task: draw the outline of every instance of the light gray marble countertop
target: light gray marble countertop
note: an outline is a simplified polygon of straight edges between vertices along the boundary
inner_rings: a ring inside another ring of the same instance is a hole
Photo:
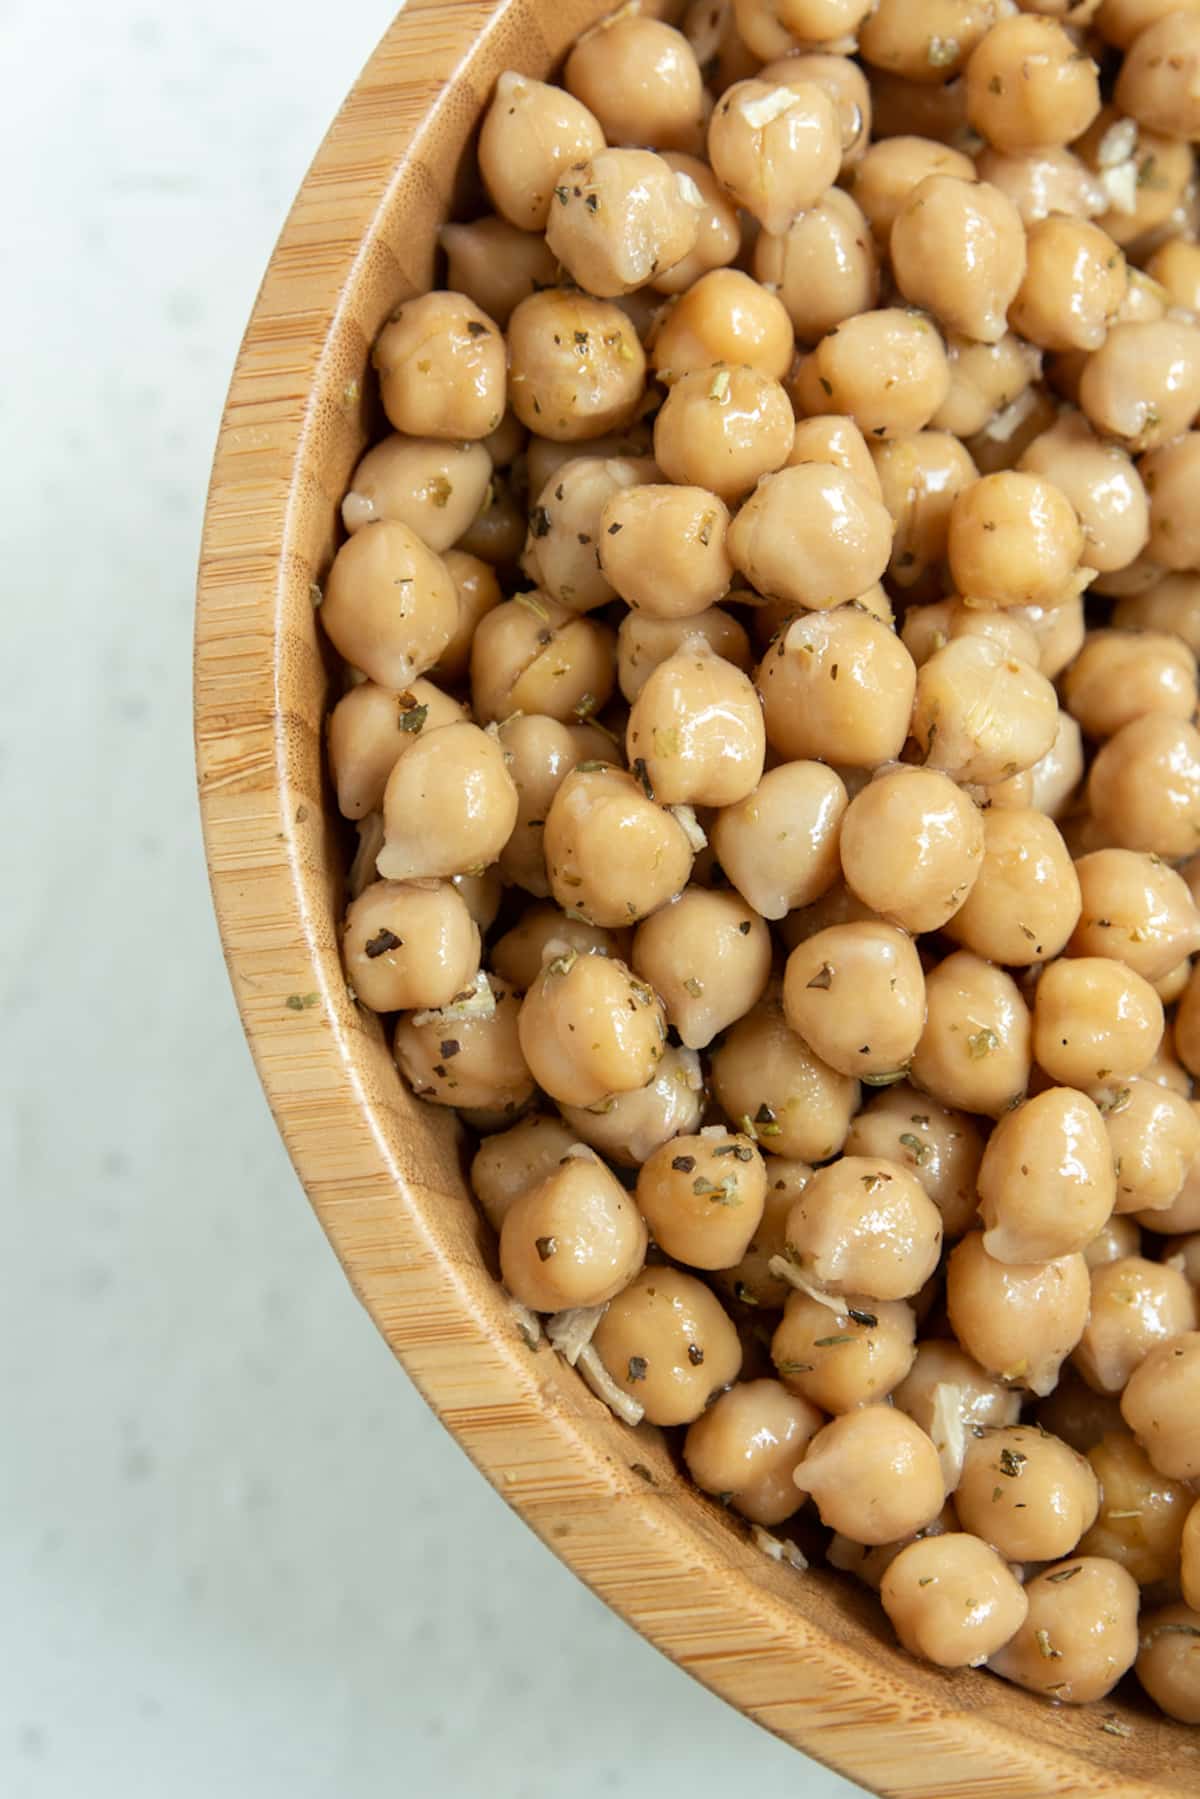
[[[357,1799],[392,1793],[411,1799],[533,1799],[669,1789],[700,1799],[751,1789],[759,1799],[856,1792],[728,1711],[644,1645],[536,1544],[435,1423],[356,1305],[301,1196],[259,1092],[228,991],[209,907],[193,789],[189,715],[192,588],[207,466],[237,342],[277,229],[322,130],[390,16],[387,0],[8,0],[0,6],[6,157],[3,426],[6,503],[0,508],[6,616],[0,767],[7,845],[0,960],[5,1026],[2,1145],[9,1228],[1,1267],[5,1442],[0,1490],[0,1792],[13,1799]]]

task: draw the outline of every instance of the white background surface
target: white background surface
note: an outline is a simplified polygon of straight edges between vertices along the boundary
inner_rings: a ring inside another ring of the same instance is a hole
[[[237,341],[274,236],[322,130],[390,16],[387,0],[16,0],[0,0],[4,167],[3,602],[0,781],[6,837],[0,977],[4,1021],[3,1184],[10,1219],[0,1265],[4,1412],[0,1478],[0,1792],[8,1799],[362,1799],[384,1795],[549,1799],[567,1784],[578,1799],[618,1792],[826,1799],[856,1791],[751,1727],[657,1657],[554,1562],[494,1496],[427,1413],[352,1299],[287,1166],[242,1043],[209,912],[192,783],[189,680],[192,585],[207,464]]]

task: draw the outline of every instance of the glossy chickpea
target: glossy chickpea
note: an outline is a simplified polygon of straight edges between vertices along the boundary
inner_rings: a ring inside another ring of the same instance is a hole
[[[398,1021],[394,1041],[395,1062],[414,1093],[427,1102],[489,1112],[508,1117],[517,1115],[533,1098],[534,1084],[520,1049],[517,1032],[518,996],[506,983],[490,975],[485,984],[491,1007],[465,1019],[439,1009],[407,1014]]]
[[[1089,1269],[1093,1270],[1138,1253],[1141,1243],[1141,1231],[1131,1217],[1114,1213],[1083,1251]]]
[[[879,1596],[900,1641],[911,1654],[945,1668],[977,1666],[1008,1643],[1024,1623],[1029,1604],[1018,1580],[998,1553],[974,1535],[954,1532],[921,1539],[902,1549],[883,1575]]]
[[[1028,230],[1055,214],[1077,219],[1092,219],[1105,211],[1109,202],[1105,189],[1087,164],[1071,151],[1058,145],[1021,153],[1004,153],[988,146],[975,158],[979,177],[1001,189],[1014,204]]]
[[[710,1408],[689,1427],[683,1448],[684,1459],[694,1482],[755,1523],[774,1526],[792,1515],[801,1502],[791,1474],[823,1420],[818,1409],[771,1379],[738,1382],[718,1396]]]
[[[787,1025],[779,1000],[771,994],[729,1029],[710,1061],[713,1095],[727,1118],[744,1130],[748,1122],[765,1152],[811,1162],[825,1161],[840,1150],[859,1100],[860,1084],[828,1067]]]
[[[997,342],[1006,334],[1006,311],[1016,296],[1026,269],[1025,231],[1016,208],[1004,193],[984,182],[937,174],[925,177],[907,197],[893,223],[889,242],[893,271],[899,289],[912,304],[929,310],[943,327],[980,341]]]
[[[1180,1577],[1184,1601],[1195,1610],[1200,1611],[1200,1498],[1191,1505],[1186,1517],[1181,1539],[1181,1562]]]
[[[844,1156],[829,1166],[816,1171],[794,1206],[786,1227],[787,1256],[807,1278],[832,1293],[860,1293],[882,1300],[903,1299],[917,1293],[936,1267],[942,1240],[942,1218],[918,1180],[907,1170],[882,1158]]]
[[[683,374],[722,365],[751,367],[770,379],[781,380],[790,366],[794,345],[791,323],[783,302],[744,272],[724,267],[704,275],[672,304],[655,333],[650,352],[651,364],[662,382],[669,384]]]
[[[385,840],[376,862],[381,875],[390,880],[419,880],[465,873],[495,862],[517,823],[518,796],[498,740],[464,719],[419,734],[389,774],[382,801]]]
[[[677,1261],[701,1269],[728,1269],[741,1261],[761,1221],[765,1203],[766,1175],[761,1154],[748,1137],[715,1128],[710,1132],[675,1137],[651,1154],[638,1175],[636,1201],[658,1246]]]
[[[931,1337],[918,1344],[911,1371],[893,1392],[892,1403],[910,1416],[933,1440],[941,1458],[947,1486],[958,1486],[967,1444],[977,1430],[1016,1424],[1020,1413],[1020,1394],[988,1374],[955,1343]]]
[[[449,642],[458,622],[458,598],[446,567],[409,526],[397,520],[385,520],[349,538],[337,552],[325,583],[320,615],[327,636],[347,662],[384,687],[397,692],[434,665]]]
[[[1105,1558],[1088,1556],[1045,1569],[1023,1588],[1029,1606],[1026,1620],[1009,1643],[991,1657],[988,1666],[1001,1677],[1059,1703],[1084,1704],[1106,1696],[1135,1661],[1138,1645],[1137,1618],[1139,1595],[1136,1583],[1120,1565]]]
[[[1102,0],[1095,21],[1097,30],[1104,41],[1126,51],[1142,31],[1169,13],[1180,10],[1181,0]],[[1184,0],[1184,4],[1191,4],[1191,0]]]
[[[1190,1330],[1153,1347],[1130,1377],[1121,1399],[1121,1413],[1158,1473],[1180,1480],[1195,1480],[1200,1473],[1200,1331]]]
[[[1028,1264],[1003,1263],[987,1253],[981,1233],[971,1232],[953,1249],[948,1262],[946,1299],[950,1323],[962,1347],[989,1373],[1041,1396],[1053,1391],[1061,1365],[1080,1339],[1087,1321],[1090,1292],[1087,1265],[1079,1254]]]
[[[631,959],[635,972],[662,997],[669,1022],[688,1048],[705,1048],[717,1034],[753,1008],[766,990],[771,968],[771,937],[763,920],[738,894],[692,886],[637,927]]]
[[[1003,810],[992,808],[983,815],[984,851],[978,875],[961,907],[946,925],[947,934],[975,954],[1010,967],[1027,966],[1053,958],[1063,950],[1079,920],[1082,903],[1079,882],[1062,835],[1052,821],[1034,809]]]
[[[1018,402],[1032,407],[1035,397],[1024,398],[1041,373],[1042,353],[1010,332],[994,344],[984,344],[952,334],[946,344],[949,384],[944,400],[931,421],[935,429],[968,438],[993,427],[1003,430],[1015,415]]]
[[[1174,1039],[1176,1050],[1187,1071],[1194,1075],[1200,1072],[1200,973],[1193,972],[1179,1003],[1175,1018]]]
[[[790,1027],[805,1039],[828,1064],[846,1074],[867,1078],[893,1074],[908,1063],[925,1022],[924,981],[916,949],[907,934],[888,924],[851,923],[823,930],[797,946],[788,959],[783,988],[784,1011]]]
[[[983,1247],[992,1258],[1007,1263],[1043,1262],[1084,1250],[1112,1213],[1116,1194],[1113,1163],[1102,1114],[1092,1099],[1067,1087],[1051,1087],[1029,1099],[1001,1118],[986,1146],[978,1176],[979,1208],[984,1227]]]
[[[708,128],[707,155],[715,174],[727,189],[769,231],[783,233],[799,213],[815,203],[835,181],[841,162],[841,128],[837,112],[826,91],[812,82],[781,86],[750,79],[729,88],[718,102]]]
[[[889,577],[900,588],[912,587],[945,558],[950,510],[956,495],[977,478],[977,471],[968,451],[950,433],[925,431],[880,442],[873,447],[872,454],[884,504],[891,516],[893,529]]]
[[[408,526],[435,552],[446,552],[465,531],[480,510],[493,472],[489,452],[480,443],[450,443],[434,438],[411,438],[395,433],[368,451],[358,464],[342,504],[343,523],[351,534],[380,519],[395,519]]]
[[[797,46],[801,48],[852,41],[861,22],[869,10],[871,0],[778,0],[732,0],[739,32],[755,55],[783,56]]]
[[[639,485],[655,472],[653,464],[646,459],[580,457],[565,462],[542,488],[532,509],[522,566],[531,583],[573,612],[583,613],[613,600],[616,591],[606,577],[601,560],[602,516],[608,501]]]
[[[514,1298],[534,1311],[552,1312],[580,1306],[604,1305],[628,1286],[643,1265],[647,1244],[646,1228],[632,1199],[593,1152],[577,1146],[539,1184],[518,1195],[506,1212],[500,1228],[500,1263],[503,1280]]]
[[[431,292],[404,303],[385,326],[372,351],[372,363],[379,375],[383,407],[394,429],[416,438],[480,439],[498,426],[505,411],[506,372],[504,339],[496,323],[461,293]]]
[[[361,1003],[376,1012],[448,1005],[472,985],[479,970],[480,932],[461,897],[448,883],[423,888],[392,881],[374,881],[347,908],[342,939],[342,955],[346,975]]]
[[[1033,767],[1054,743],[1057,727],[1057,697],[1049,681],[1039,671],[986,638],[972,635],[954,639],[930,656],[917,675],[911,730],[930,768],[943,770],[956,780],[987,785]]]
[[[913,1359],[916,1322],[912,1306],[901,1300],[881,1301],[861,1295],[847,1295],[836,1301],[809,1291],[791,1289],[771,1343],[772,1360],[784,1386],[830,1413],[839,1414],[885,1399],[909,1370]]]
[[[643,1408],[648,1423],[662,1425],[690,1424],[704,1412],[712,1396],[737,1378],[743,1356],[736,1330],[715,1295],[694,1276],[664,1265],[647,1268],[610,1304],[593,1337],[592,1344],[613,1381]]]
[[[1151,1217],[1157,1212],[1168,1210],[1180,1193],[1200,1149],[1200,1120],[1187,1097],[1153,1080],[1135,1079],[1092,1090],[1105,1117],[1113,1159],[1117,1170],[1116,1210]]]
[[[555,1100],[575,1106],[589,1106],[611,1094],[642,1088],[652,1077],[666,1041],[665,1018],[658,998],[619,961],[602,955],[578,955],[570,951],[546,963],[524,998],[519,1019],[520,1046],[538,1084]]]
[[[854,199],[868,221],[878,246],[887,250],[894,221],[914,190],[927,178],[938,174],[972,181],[975,171],[971,159],[960,151],[926,137],[904,134],[889,134],[872,142],[855,172],[852,187]]]
[[[783,1258],[787,1215],[813,1170],[806,1162],[767,1154],[765,1161],[767,1181],[763,1215],[741,1261],[729,1269],[713,1273],[715,1285],[729,1298],[748,1308],[781,1309],[794,1288],[778,1271],[778,1258]]]
[[[1095,1268],[1091,1271],[1091,1312],[1087,1326],[1072,1356],[1075,1366],[1094,1391],[1119,1396],[1131,1376],[1153,1347],[1197,1326],[1197,1297],[1182,1271],[1130,1254]]]
[[[518,711],[543,714],[569,724],[589,716],[605,706],[615,683],[615,648],[612,630],[592,618],[577,615],[558,601],[536,591],[522,594],[491,609],[478,624],[472,646],[470,671],[472,709],[480,721],[499,721]]]
[[[534,434],[529,437],[523,457],[526,489],[530,497],[540,493],[563,466],[580,454],[593,458],[650,459],[652,427],[640,415],[651,398],[647,392],[638,401],[639,415],[634,417],[624,429],[601,433],[598,437],[588,434],[581,445],[557,441]]]
[[[1022,13],[999,20],[975,47],[966,66],[967,115],[972,125],[994,147],[1005,152],[1022,152],[1071,142],[1085,132],[1101,105],[1097,66],[1089,57],[1080,55],[1071,36],[1060,25],[1034,14]]]
[[[728,534],[729,552],[735,566],[760,593],[821,611],[843,604],[869,588],[885,571],[891,550],[891,520],[882,503],[848,473],[830,464],[804,463],[765,477],[734,519]]]
[[[589,109],[568,92],[510,70],[501,74],[481,129],[479,148],[480,171],[497,210],[513,225],[529,232],[545,230],[559,170],[604,148],[604,130]]]
[[[698,234],[702,201],[696,185],[651,150],[605,148],[560,170],[546,228],[548,246],[580,287],[598,297],[611,299],[639,289],[660,269],[668,271],[693,250]]]
[[[448,289],[465,294],[504,330],[514,309],[523,299],[557,281],[557,264],[543,237],[519,228],[500,216],[491,215],[466,224],[447,221],[437,235],[447,259],[446,280]]]
[[[787,466],[798,466],[805,463],[831,464],[843,470],[876,498],[883,498],[882,482],[874,459],[858,426],[849,418],[832,414],[797,420]]]
[[[517,713],[505,721],[498,734],[519,799],[516,823],[499,856],[499,869],[505,881],[545,900],[551,888],[545,867],[544,840],[545,821],[554,796],[569,772],[584,758],[571,729],[560,721],[535,714]]]
[[[621,622],[617,640],[617,666],[620,691],[631,705],[655,669],[689,643],[703,640],[716,653],[739,668],[749,670],[752,666],[750,641],[741,623],[721,607],[711,607],[702,612],[682,618],[664,619],[639,610],[631,610]]]
[[[1019,456],[1018,471],[1045,479],[1064,495],[1078,516],[1083,536],[1082,556],[1088,565],[1102,572],[1122,568],[1133,562],[1146,544],[1150,515],[1145,486],[1131,458],[1119,446],[1099,440],[1079,413],[1064,412]]]
[[[812,345],[839,324],[876,306],[880,282],[878,258],[865,216],[851,196],[839,188],[831,188],[816,204],[802,212],[782,234],[760,233],[754,245],[753,267],[756,280],[775,288],[797,338]]]
[[[1200,137],[1200,106],[1196,92],[1200,61],[1200,20],[1193,11],[1182,8],[1165,14],[1146,26],[1130,44],[1120,70],[1114,92],[1114,104],[1145,127],[1170,138],[1194,141]]]
[[[1170,1604],[1148,1613],[1142,1620],[1135,1671],[1144,1690],[1154,1703],[1170,1717],[1188,1725],[1200,1724],[1200,1609],[1183,1604]]]
[[[1160,855],[1171,861],[1193,853],[1200,829],[1200,733],[1190,722],[1162,713],[1150,713],[1123,725],[1101,748],[1092,765],[1087,788],[1088,805],[1100,826],[1118,846]]]
[[[909,309],[889,308],[857,314],[821,339],[809,356],[802,361],[792,384],[798,412],[813,414],[832,413],[849,415],[868,438],[884,438],[923,430],[943,406],[950,389],[950,370],[942,337],[929,319]]]
[[[690,1050],[668,1046],[655,1066],[654,1075],[644,1087],[610,1095],[588,1107],[561,1104],[561,1112],[576,1136],[603,1155],[608,1161],[636,1170],[664,1143],[677,1135],[698,1130],[704,1106],[704,1085],[698,1057]]]
[[[1008,312],[1013,326],[1021,335],[1045,350],[1097,350],[1116,317],[1126,292],[1125,257],[1106,231],[1087,220],[1055,214],[1033,226],[1028,236],[1027,267]]]
[[[1147,589],[1117,601],[1112,617],[1112,625],[1120,630],[1156,632],[1179,637],[1195,655],[1200,654],[1200,575],[1193,573],[1176,573],[1156,579]]]
[[[1032,1032],[1029,1012],[1012,976],[963,950],[947,958],[926,974],[927,1024],[912,1060],[912,1079],[945,1104],[997,1117],[1025,1092],[1032,1064]]]
[[[625,933],[609,931],[586,923],[551,904],[529,906],[521,914],[517,922],[491,946],[490,962],[497,974],[524,993],[535,982],[545,961],[571,951],[580,955],[599,954],[627,959],[628,945]]]
[[[458,624],[430,672],[439,680],[455,684],[467,677],[474,633],[484,615],[502,602],[503,594],[493,568],[484,559],[455,547],[443,555],[444,566],[454,585],[458,599]]]
[[[1149,258],[1146,265],[1146,274],[1166,290],[1170,304],[1194,312],[1200,312],[1200,246],[1184,237],[1172,237],[1159,247]]]
[[[506,1130],[484,1138],[471,1164],[470,1177],[472,1190],[491,1227],[498,1232],[509,1209],[521,1194],[538,1185],[555,1171],[578,1139],[560,1119],[550,1114],[533,1112]]]
[[[917,85],[930,85],[950,81],[963,68],[973,48],[995,21],[998,10],[993,0],[937,0],[917,14],[902,0],[883,0],[864,21],[859,33],[859,51],[867,63]]]
[[[1078,723],[1067,713],[1060,709],[1055,741],[1052,747],[1029,772],[1032,788],[1030,803],[1036,809],[1057,820],[1063,819],[1082,781],[1085,768],[1082,735]]]
[[[1130,1079],[1148,1065],[1157,1048],[1163,1032],[1162,1005],[1149,983],[1122,964],[1104,957],[1060,957],[1044,970],[1038,982],[1034,1011],[1033,1044],[1036,1061],[1052,1079],[1067,1085],[1089,1087],[1110,1079]]]
[[[765,736],[761,706],[753,684],[742,671],[715,654],[703,641],[688,642],[650,674],[633,704],[626,734],[627,758],[662,805],[722,806],[736,804],[753,792],[762,775],[765,752]]]
[[[1154,449],[1188,428],[1200,405],[1200,331],[1193,323],[1171,318],[1118,323],[1109,330],[1104,343],[1087,358],[1079,380],[1078,404],[1098,432],[1119,441],[1135,453]]]
[[[742,237],[737,207],[723,189],[706,162],[686,153],[663,150],[663,158],[673,170],[693,183],[700,197],[697,235],[691,251],[668,270],[660,270],[652,278],[650,286],[653,293],[668,295],[683,294],[700,278],[711,270],[729,266],[741,251]]]
[[[345,817],[358,820],[380,809],[388,776],[400,756],[416,741],[418,734],[464,718],[464,708],[430,681],[420,678],[399,694],[366,680],[348,690],[331,712],[328,729],[329,756],[340,810]]]
[[[930,1524],[944,1505],[945,1493],[939,1461],[931,1441],[908,1416],[887,1405],[870,1403],[833,1420],[815,1435],[794,1475],[796,1485],[813,1498],[823,1524],[858,1543],[870,1545],[894,1542]]]
[[[1200,433],[1191,431],[1145,456],[1140,463],[1140,472],[1149,496],[1150,519],[1147,555],[1163,568],[1176,571],[1193,569],[1200,565],[1200,532],[1191,513],[1197,478],[1200,473]]]
[[[660,19],[620,13],[583,35],[569,54],[563,76],[567,90],[595,116],[609,144],[624,146],[652,145],[657,149],[696,150],[702,141],[702,78],[694,52],[685,35]]]
[[[917,678],[912,659],[894,632],[865,610],[851,606],[799,616],[784,629],[760,666],[755,682],[762,699],[767,738],[775,752],[788,759],[832,760],[845,767],[872,768],[897,756],[907,736]]]
[[[1193,1083],[1190,1074],[1174,1052],[1174,1020],[1165,1032],[1154,1058],[1143,1071],[1143,1078],[1185,1099],[1191,1098]],[[1155,984],[1155,989],[1165,1006],[1174,1003],[1186,989],[1191,975],[1191,961],[1185,961]]]
[[[804,760],[787,762],[765,773],[750,796],[721,810],[711,826],[711,841],[724,871],[746,901],[765,919],[780,919],[796,907],[808,905],[835,884],[840,872],[839,853],[840,829],[847,805],[846,786],[836,772],[822,763]]]
[[[509,401],[519,420],[530,430],[556,442],[568,443],[622,429],[632,421],[644,391],[645,355],[633,324],[616,304],[568,289],[555,288],[536,293],[516,307],[508,325]]]
[[[654,424],[654,453],[661,470],[675,484],[700,486],[730,503],[745,496],[761,477],[785,466],[795,428],[791,406],[782,385],[752,369],[721,367],[691,371],[673,384]]]
[[[841,826],[841,859],[847,882],[856,895],[880,916],[910,932],[919,933],[939,929],[958,909],[978,874],[983,858],[984,835],[981,815],[949,777],[936,770],[898,767],[883,770],[852,799]]]
[[[612,927],[626,926],[656,910],[684,888],[692,863],[692,848],[683,826],[664,808],[652,802],[634,777],[614,768],[588,765],[569,774],[555,793],[543,832],[547,871],[552,893],[559,904],[596,924]]]
[[[854,1118],[845,1145],[847,1154],[885,1157],[913,1173],[940,1210],[945,1237],[957,1237],[967,1228],[975,1214],[975,1183],[984,1146],[979,1127],[966,1113],[945,1106],[903,1081],[882,1088]]]
[[[1077,591],[1076,572],[1084,546],[1078,518],[1066,496],[1048,480],[1027,473],[1005,471],[982,478],[955,497],[950,516],[947,547],[951,571],[959,591],[972,602],[998,607],[1032,604],[1048,605]]]
[[[790,53],[758,70],[757,79],[773,84],[796,81],[815,84],[827,93],[835,106],[841,131],[842,175],[846,174],[860,163],[870,143],[872,118],[872,95],[866,72],[850,56],[824,51]]]

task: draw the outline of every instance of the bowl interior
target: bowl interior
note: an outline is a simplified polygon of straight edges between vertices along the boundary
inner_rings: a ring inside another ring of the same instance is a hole
[[[659,1648],[762,1724],[880,1792],[901,1795],[1180,1794],[1200,1792],[1200,1750],[1193,1734],[1152,1712],[1135,1690],[1085,1711],[1048,1707],[982,1673],[946,1677],[898,1653],[875,1601],[852,1581],[814,1568],[801,1574],[766,1557],[740,1523],[681,1480],[657,1432],[623,1428],[545,1345],[532,1351],[494,1278],[494,1252],[466,1189],[457,1126],[402,1090],[377,1020],[351,1001],[336,944],[345,863],[342,826],[330,806],[320,747],[329,682],[313,601],[338,541],[338,503],[359,453],[380,427],[368,369],[370,344],[392,308],[434,280],[437,226],[473,191],[471,136],[496,75],[507,66],[544,77],[579,31],[611,7],[589,0],[409,0],[361,77],[320,150],[275,251],[243,343],[219,439],[203,545],[196,638],[197,756],[211,877],[231,979],[266,1092],[299,1174],[352,1286],[418,1386],[469,1455],[549,1546]]]

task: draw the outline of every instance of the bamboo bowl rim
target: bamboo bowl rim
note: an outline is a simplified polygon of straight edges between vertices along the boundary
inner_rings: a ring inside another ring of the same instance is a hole
[[[466,1190],[454,1125],[402,1092],[378,1024],[354,1005],[339,969],[337,931],[344,854],[322,774],[321,735],[328,686],[311,591],[334,553],[340,492],[377,423],[364,379],[371,340],[396,301],[431,284],[435,227],[452,209],[457,168],[495,76],[505,66],[544,76],[578,32],[612,7],[603,0],[411,0],[386,33],[321,145],[274,250],[237,360],[219,436],[204,526],[196,620],[195,707],[197,764],[209,873],[230,978],[267,1098],[302,1183],[356,1294],[429,1403],[493,1486],[574,1572],[678,1665],[785,1740],[881,1793],[912,1799],[1029,1799],[1076,1794],[1145,1799],[1200,1792],[1200,1751],[1194,1737],[1132,1698],[1078,1711],[1050,1708],[984,1674],[945,1675],[912,1662],[886,1641],[873,1600],[823,1570],[800,1575],[763,1555],[739,1523],[682,1481],[656,1432],[627,1433],[546,1348],[530,1351],[493,1276],[494,1258]]]

